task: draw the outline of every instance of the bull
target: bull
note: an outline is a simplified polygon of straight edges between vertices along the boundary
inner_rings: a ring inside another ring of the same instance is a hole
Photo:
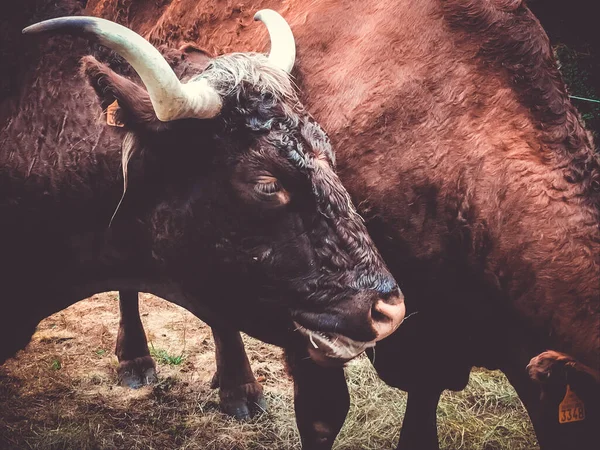
[[[591,137],[570,101],[544,30],[522,0],[453,0],[332,2],[334,1],[290,1],[282,12],[295,29],[299,48],[295,72],[307,105],[330,135],[336,149],[339,174],[368,225],[368,229],[405,294],[409,321],[377,347],[374,364],[383,380],[410,393],[398,448],[437,449],[436,406],[443,389],[463,389],[473,365],[503,370],[525,404],[542,449],[594,447],[598,425],[598,374],[600,370],[600,165]],[[158,44],[185,38],[218,55],[222,50],[255,48],[265,34],[257,30],[237,36],[249,19],[245,1],[232,11],[210,1],[198,8],[197,2],[184,0],[168,8],[128,15],[114,2],[89,2],[93,13],[118,16]],[[297,419],[305,448],[330,448],[347,412],[348,398],[340,368],[326,370],[292,356],[290,363],[295,376]],[[590,412],[585,420],[559,424],[559,406],[569,383]],[[219,38],[210,41],[196,34],[198,20],[209,35],[218,31]],[[126,11],[137,11],[141,2],[131,0]]]
[[[3,296],[0,323],[0,363],[28,342],[39,320],[91,294],[108,290],[149,291],[183,306],[214,326],[233,326],[266,341],[307,352],[322,363],[351,359],[395,330],[404,316],[403,296],[383,262],[333,168],[333,153],[327,136],[301,105],[289,75],[294,63],[295,43],[290,28],[278,14],[267,9],[258,16],[273,36],[270,54],[236,53],[206,61],[198,51],[166,49],[166,58],[145,39],[123,26],[98,18],[79,16],[52,19],[26,27],[22,50],[3,75],[14,88],[3,92],[0,114],[0,238]],[[81,12],[79,4],[71,0],[37,2],[34,19]],[[21,24],[9,16],[3,30],[13,41]],[[126,72],[129,64],[142,82],[117,74],[117,67]],[[110,60],[114,70],[92,55]],[[59,32],[70,36],[48,37]],[[166,60],[177,66],[177,74]]]

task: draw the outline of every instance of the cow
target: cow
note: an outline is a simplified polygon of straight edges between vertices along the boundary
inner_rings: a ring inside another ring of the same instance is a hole
[[[546,350],[561,353],[597,374],[600,369],[600,164],[591,139],[569,98],[544,30],[522,0],[410,0],[367,1],[297,0],[280,5],[280,11],[294,29],[298,44],[298,57],[294,72],[305,102],[329,134],[336,150],[338,171],[385,260],[406,295],[407,321],[371,353],[378,373],[389,384],[408,391],[408,402],[398,449],[437,449],[436,408],[441,391],[464,389],[473,365],[503,370],[525,404],[542,449],[590,448],[599,423],[593,416],[582,421],[558,424],[559,403],[543,399],[544,386],[535,375],[536,362],[548,361]],[[136,0],[121,2],[90,0],[91,13],[121,20],[158,44],[190,40],[210,53],[263,48],[266,36],[262,30],[249,30],[250,8],[273,6],[271,1],[237,2],[235,8],[224,7],[221,2],[169,1],[149,7]],[[329,449],[347,413],[348,397],[341,368],[325,369],[290,353],[290,366],[295,379],[297,421],[305,448]],[[593,409],[598,407],[595,398],[582,398]],[[558,397],[566,395],[565,382]]]
[[[71,0],[34,1],[24,5],[36,9],[24,25],[19,20],[25,7],[1,24],[9,42],[24,42],[3,73],[3,95],[0,110],[0,245],[2,297],[0,323],[0,364],[28,342],[39,320],[99,291],[122,290],[151,292],[185,307],[214,326],[235,327],[268,342],[303,351],[323,364],[347,361],[393,332],[404,317],[403,297],[333,169],[333,153],[326,134],[301,105],[289,74],[294,64],[295,42],[288,24],[274,11],[262,10],[257,16],[274,36],[269,54],[235,53],[206,61],[202,54],[188,48],[159,50],[130,29],[104,19],[79,15],[82,6]],[[119,75],[116,69],[132,66],[136,78]]]

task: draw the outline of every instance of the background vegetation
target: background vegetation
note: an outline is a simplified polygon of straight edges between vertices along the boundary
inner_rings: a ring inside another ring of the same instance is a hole
[[[531,0],[527,3],[539,19],[549,36],[560,64],[561,71],[569,89],[571,95],[600,101],[600,39],[598,39],[598,15],[594,13],[597,2],[586,0]],[[600,103],[596,103],[577,99],[572,99],[573,104],[579,109],[588,128],[594,132],[597,150],[600,137]]]

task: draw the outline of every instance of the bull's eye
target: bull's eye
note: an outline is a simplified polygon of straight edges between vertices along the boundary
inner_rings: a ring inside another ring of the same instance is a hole
[[[276,178],[268,176],[262,176],[256,181],[255,188],[258,192],[262,194],[271,195],[275,194],[281,190],[281,187],[279,183]]]
[[[268,202],[272,206],[280,206],[288,204],[290,200],[290,195],[275,177],[267,175],[263,175],[258,177],[254,186],[255,191],[259,194],[259,198]]]

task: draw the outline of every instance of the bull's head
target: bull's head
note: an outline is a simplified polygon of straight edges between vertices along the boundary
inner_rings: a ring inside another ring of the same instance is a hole
[[[261,11],[256,17],[266,23],[272,38],[271,54],[231,54],[204,61],[189,61],[182,81],[154,46],[131,30],[103,19],[87,17],[57,18],[28,27],[24,32],[63,31],[91,36],[126,59],[136,71],[147,89],[116,73],[90,56],[84,59],[84,71],[105,108],[117,101],[119,106],[118,119],[123,128],[126,151],[125,164],[133,154],[151,155],[160,169],[153,172],[156,197],[138,221],[150,224],[148,233],[153,256],[162,276],[203,307],[190,306],[196,313],[208,309],[210,317],[226,317],[228,322],[262,339],[284,345],[302,342],[316,361],[348,360],[394,331],[404,317],[403,298],[394,279],[386,269],[348,195],[333,170],[334,157],[326,134],[303,110],[289,76],[294,62],[295,46],[292,33],[284,19],[273,11]]]

